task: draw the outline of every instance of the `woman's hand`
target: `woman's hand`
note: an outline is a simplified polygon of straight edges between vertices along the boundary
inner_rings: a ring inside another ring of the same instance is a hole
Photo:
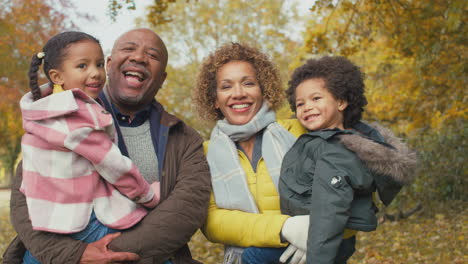
[[[283,225],[281,232],[282,237],[286,239],[290,243],[303,251],[307,251],[307,241],[309,225],[309,215],[301,215],[288,218]]]
[[[305,264],[306,262],[306,252],[299,249],[293,245],[290,244],[287,248],[283,253],[279,259],[281,263],[298,264]],[[287,262],[290,257],[292,259],[288,262]]]

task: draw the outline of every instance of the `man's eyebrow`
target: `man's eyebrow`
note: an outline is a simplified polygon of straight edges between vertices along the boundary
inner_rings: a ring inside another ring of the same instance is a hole
[[[129,41],[127,42],[121,43],[121,45],[125,45],[129,44],[132,45],[136,45],[136,43],[131,41]]]

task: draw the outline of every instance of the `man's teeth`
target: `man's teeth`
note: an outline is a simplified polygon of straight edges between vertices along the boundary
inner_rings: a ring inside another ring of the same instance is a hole
[[[143,74],[138,72],[129,71],[124,74],[127,75],[135,76],[141,79],[143,78]]]
[[[235,104],[237,105],[233,105],[232,108],[234,109],[238,109],[245,108],[249,106],[249,104]]]

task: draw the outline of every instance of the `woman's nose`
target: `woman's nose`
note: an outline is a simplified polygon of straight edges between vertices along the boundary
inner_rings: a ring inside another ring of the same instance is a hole
[[[233,97],[244,97],[245,95],[245,91],[241,84],[237,84],[233,86]]]

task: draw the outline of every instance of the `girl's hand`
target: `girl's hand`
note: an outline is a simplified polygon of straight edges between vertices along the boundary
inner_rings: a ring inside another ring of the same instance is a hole
[[[151,209],[155,207],[159,203],[160,199],[160,182],[156,181],[150,185],[150,187],[153,191],[154,192],[154,196],[152,200],[148,202],[142,205],[148,208],[152,208]]]

